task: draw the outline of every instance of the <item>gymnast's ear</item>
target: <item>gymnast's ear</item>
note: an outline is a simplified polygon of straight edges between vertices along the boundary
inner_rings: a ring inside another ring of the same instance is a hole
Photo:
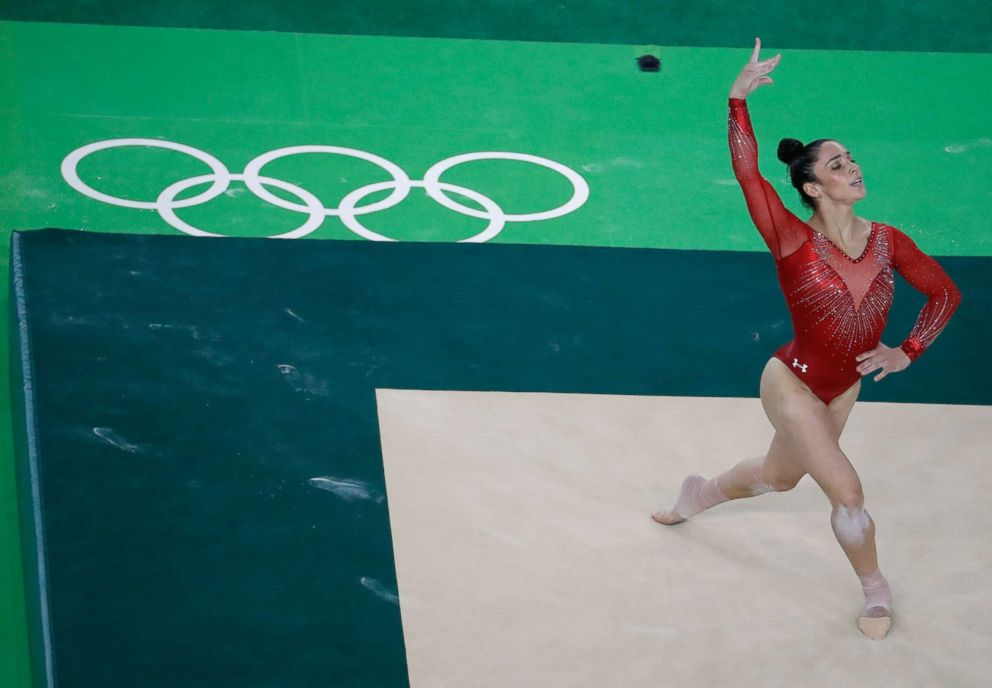
[[[818,183],[810,182],[805,182],[802,187],[805,194],[814,200],[822,198],[822,189]]]

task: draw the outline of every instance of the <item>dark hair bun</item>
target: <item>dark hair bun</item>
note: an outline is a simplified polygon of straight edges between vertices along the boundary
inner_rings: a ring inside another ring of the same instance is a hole
[[[801,155],[805,146],[801,141],[790,138],[786,138],[781,140],[778,146],[777,153],[779,160],[786,164],[789,164]]]

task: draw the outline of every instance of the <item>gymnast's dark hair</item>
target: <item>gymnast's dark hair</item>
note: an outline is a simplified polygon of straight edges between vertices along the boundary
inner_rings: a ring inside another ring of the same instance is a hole
[[[788,166],[791,183],[799,191],[803,205],[811,209],[815,209],[813,198],[808,195],[803,188],[804,183],[817,181],[813,173],[813,169],[821,145],[830,139],[819,139],[805,145],[801,141],[790,138],[784,138],[779,143],[777,153],[778,158]]]

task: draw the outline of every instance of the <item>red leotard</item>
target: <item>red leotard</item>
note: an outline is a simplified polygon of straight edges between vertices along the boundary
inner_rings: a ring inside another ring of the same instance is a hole
[[[865,250],[860,257],[851,258],[827,238],[785,208],[772,186],[758,174],[757,147],[745,101],[730,98],[729,139],[734,172],[742,188],[752,220],[776,260],[779,281],[792,317],[795,339],[777,350],[774,354],[826,404],[860,380],[855,357],[878,346],[893,297],[893,268],[913,286],[928,297],[910,334],[900,348],[915,361],[943,329],[960,302],[960,292],[935,260],[921,252],[911,238],[891,226],[873,222]]]

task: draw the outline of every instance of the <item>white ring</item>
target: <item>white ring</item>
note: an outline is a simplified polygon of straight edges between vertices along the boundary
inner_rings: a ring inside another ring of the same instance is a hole
[[[437,187],[450,192],[461,194],[477,202],[485,208],[488,214],[476,215],[484,219],[489,219],[490,223],[483,232],[469,238],[461,240],[457,243],[479,243],[487,241],[500,233],[505,226],[506,216],[500,207],[491,199],[479,193],[463,187],[442,182],[434,182]],[[357,201],[369,194],[389,188],[396,182],[386,182],[366,185],[351,192],[342,199],[340,206],[340,219],[351,231],[367,239],[377,241],[398,241],[367,229],[356,218],[353,209]],[[427,188],[427,181],[408,181],[409,187]]]
[[[165,221],[178,230],[195,236],[224,236],[196,228],[179,219],[174,210],[208,202],[226,191],[232,179],[242,181],[257,197],[280,208],[309,214],[308,220],[299,228],[271,238],[298,238],[315,231],[327,216],[339,216],[351,231],[367,239],[381,241],[393,240],[361,226],[356,216],[390,208],[403,201],[412,187],[424,188],[429,196],[444,207],[467,216],[490,220],[484,232],[459,242],[484,242],[498,235],[509,221],[539,221],[563,216],[582,206],[589,197],[589,186],[581,176],[566,166],[546,158],[522,153],[489,151],[463,154],[440,161],[427,170],[423,181],[412,181],[400,167],[382,157],[356,149],[322,145],[291,146],[270,151],[250,161],[242,174],[233,174],[215,157],[193,147],[165,140],[144,138],[123,138],[101,141],[83,146],[69,154],[62,162],[61,171],[68,184],[79,192],[96,200],[123,207],[157,210]],[[172,184],[162,191],[155,201],[134,201],[100,192],[80,180],[78,166],[82,159],[94,152],[124,146],[141,146],[162,148],[182,152],[203,162],[211,168],[212,174],[196,176]],[[439,181],[441,175],[450,168],[463,163],[488,159],[517,160],[546,167],[564,176],[572,185],[574,193],[564,205],[543,212],[507,215],[496,202],[480,193],[464,187]],[[259,175],[263,166],[279,158],[302,153],[320,153],[342,155],[367,161],[379,166],[394,178],[390,181],[366,185],[347,194],[338,208],[326,208],[315,195],[291,183]],[[378,202],[359,207],[356,203],[370,193],[391,188],[393,192]],[[175,197],[184,190],[209,181],[212,185],[203,192],[178,202]],[[299,197],[304,203],[293,203],[269,192],[265,185],[272,185]],[[448,193],[462,195],[477,202],[484,210],[466,206],[452,199]]]
[[[370,205],[351,209],[351,214],[356,215],[369,213],[389,208],[399,204],[408,195],[410,187],[410,177],[397,165],[379,156],[356,149],[324,145],[302,145],[277,149],[256,157],[246,165],[244,172],[245,184],[255,195],[272,204],[285,209],[300,212],[310,212],[309,208],[285,200],[267,191],[256,180],[262,167],[276,159],[292,155],[306,153],[327,153],[357,158],[378,165],[393,177],[394,192],[384,199]],[[329,209],[322,206],[322,212],[327,216],[338,216],[341,209]]]
[[[143,146],[167,149],[185,153],[207,164],[213,172],[210,176],[214,181],[212,186],[197,196],[174,202],[174,207],[187,207],[209,201],[218,196],[226,190],[230,177],[230,173],[224,164],[212,155],[190,146],[165,140],[142,138],[121,138],[101,141],[83,146],[69,154],[62,162],[61,171],[64,178],[70,186],[86,196],[110,204],[125,207],[143,209],[158,209],[158,201],[134,201],[99,192],[82,181],[79,176],[77,168],[80,161],[92,153],[106,149],[129,146]]]
[[[513,222],[546,220],[562,216],[569,213],[582,206],[589,197],[588,185],[582,177],[566,166],[546,158],[528,154],[509,152],[474,152],[451,157],[437,163],[427,170],[423,180],[428,194],[442,205],[452,210],[478,218],[487,218],[483,212],[457,203],[444,194],[440,186],[440,176],[453,166],[472,161],[490,159],[518,160],[546,167],[563,175],[572,184],[574,191],[572,198],[562,206],[544,212],[520,214],[505,214],[505,220]]]
[[[173,227],[187,234],[195,236],[220,237],[224,235],[204,231],[186,223],[176,215],[174,209],[178,204],[173,202],[174,197],[188,188],[211,181],[213,175],[201,175],[176,182],[163,190],[159,196],[156,208],[164,220]],[[289,232],[268,238],[293,239],[305,236],[317,229],[325,221],[324,208],[319,199],[311,193],[288,182],[272,178],[256,175],[255,179],[261,183],[270,184],[296,195],[306,203],[310,217],[302,226]],[[228,179],[244,181],[245,175],[231,174]]]

